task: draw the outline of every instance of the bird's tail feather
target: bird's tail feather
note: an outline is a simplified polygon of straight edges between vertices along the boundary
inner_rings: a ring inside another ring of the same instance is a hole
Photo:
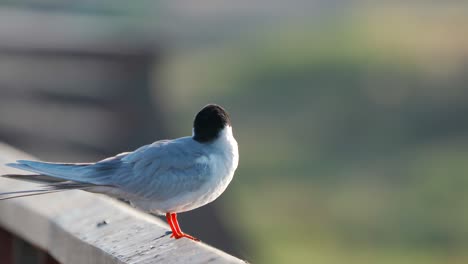
[[[43,162],[27,160],[19,160],[15,163],[10,163],[6,164],[7,166],[39,174],[64,180],[79,181],[82,175],[82,169],[91,164],[87,163],[55,163]]]
[[[85,190],[94,187],[112,187],[109,180],[109,175],[112,175],[112,169],[118,168],[114,164],[120,159],[114,159],[101,163],[53,163],[25,160],[19,160],[15,163],[10,163],[5,165],[15,168],[35,173],[27,175],[14,174],[0,175],[0,177],[3,177],[43,184],[39,187],[42,189],[31,190],[27,190],[16,192],[10,192],[0,193],[0,200],[57,192],[68,190],[78,189]]]
[[[0,177],[9,178],[13,179],[18,180],[36,183],[52,183],[63,182],[67,180],[65,180],[53,177],[40,174],[26,174],[28,175],[20,174],[8,174],[4,175],[0,175]]]
[[[0,201],[10,199],[24,197],[32,196],[45,194],[63,191],[65,190],[28,190],[24,191],[8,192],[0,193]]]
[[[67,181],[68,182],[51,183],[53,184],[43,185],[41,189],[21,190],[23,191],[6,192],[0,193],[0,200],[3,200],[15,198],[31,196],[35,195],[39,195],[58,192],[69,190],[84,190],[88,188],[94,187],[97,185],[90,184],[73,182]]]
[[[111,177],[118,168],[119,170],[120,160],[121,157],[117,156],[117,158],[102,161],[97,163],[55,163],[26,160],[19,160],[14,163],[8,163],[7,166],[31,172],[42,175],[46,175],[50,179],[56,178],[54,179],[65,181],[70,181],[94,184],[97,185],[107,185],[111,183]]]
[[[77,182],[70,181],[66,181],[52,177],[38,174],[28,175],[10,174],[5,175],[0,175],[0,177],[3,177],[44,184],[37,189],[26,190],[0,193],[0,200],[5,200],[15,198],[46,194],[51,193],[59,192],[69,190],[81,190],[95,186],[94,184]]]

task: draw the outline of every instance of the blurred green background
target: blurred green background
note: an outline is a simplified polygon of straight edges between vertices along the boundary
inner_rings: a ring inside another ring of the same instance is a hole
[[[222,199],[225,220],[247,243],[246,258],[258,263],[468,263],[468,161],[468,9],[462,4],[421,4],[378,4],[329,9],[316,16],[285,19],[213,46],[186,48],[171,57],[165,69],[166,84],[173,100],[172,111],[179,114],[181,122],[175,122],[174,131],[182,135],[189,129],[190,113],[209,102],[216,102],[225,106],[231,113],[240,149],[240,164],[234,181]]]
[[[419,1],[393,3],[389,1],[261,1],[226,3],[211,1],[190,1],[151,4],[148,0],[137,4],[103,1],[98,4],[63,4],[72,11],[103,14],[115,17],[120,27],[132,32],[128,38],[141,33],[163,38],[161,62],[154,70],[153,77],[158,88],[153,99],[159,104],[164,97],[162,108],[167,117],[168,135],[176,138],[190,133],[193,114],[207,103],[220,103],[230,112],[240,150],[240,164],[232,184],[215,205],[221,212],[222,221],[241,243],[235,246],[240,257],[254,263],[468,263],[468,255],[468,99],[468,5],[464,3]],[[62,1],[50,1],[42,8],[60,10]],[[131,20],[119,20],[122,13],[133,15]],[[27,7],[38,8],[30,1],[23,1]]]

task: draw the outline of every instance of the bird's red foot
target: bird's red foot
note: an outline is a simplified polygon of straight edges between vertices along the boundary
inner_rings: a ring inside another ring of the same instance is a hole
[[[184,237],[190,239],[194,241],[200,241],[199,239],[189,235],[182,232],[179,226],[177,219],[177,214],[175,213],[166,213],[166,217],[167,221],[171,228],[172,232],[171,238],[179,239]]]
[[[179,239],[184,237],[192,240],[195,241],[199,242],[201,240],[190,235],[184,233],[180,234],[175,234],[174,232],[171,236],[171,238]]]

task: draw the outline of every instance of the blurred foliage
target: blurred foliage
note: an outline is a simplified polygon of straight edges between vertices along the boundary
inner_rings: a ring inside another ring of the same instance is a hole
[[[166,68],[167,83],[176,107],[172,111],[179,114],[181,127],[174,128],[182,135],[190,121],[185,115],[210,102],[222,103],[231,113],[241,155],[240,165],[232,186],[227,191],[228,205],[224,208],[226,220],[252,248],[245,253],[245,257],[259,263],[425,263],[465,263],[468,259],[468,212],[465,208],[468,200],[468,122],[468,95],[466,66],[468,62],[468,17],[465,8],[369,8],[356,10],[317,22],[302,19],[263,30],[215,47],[187,49],[175,54]]]

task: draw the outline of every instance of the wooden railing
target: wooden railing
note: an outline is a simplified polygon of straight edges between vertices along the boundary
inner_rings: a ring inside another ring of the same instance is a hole
[[[205,244],[184,239],[177,240],[170,238],[170,231],[166,224],[157,218],[134,209],[123,203],[107,197],[82,191],[68,191],[64,192],[9,200],[0,201],[0,227],[45,251],[56,260],[61,263],[73,264],[92,263],[243,263],[245,262]],[[32,159],[32,157],[0,142],[0,174],[20,172],[6,167],[2,164],[19,159]],[[0,178],[0,192],[35,188],[35,184]],[[7,263],[4,258],[8,258],[7,254],[0,257],[0,263]]]

